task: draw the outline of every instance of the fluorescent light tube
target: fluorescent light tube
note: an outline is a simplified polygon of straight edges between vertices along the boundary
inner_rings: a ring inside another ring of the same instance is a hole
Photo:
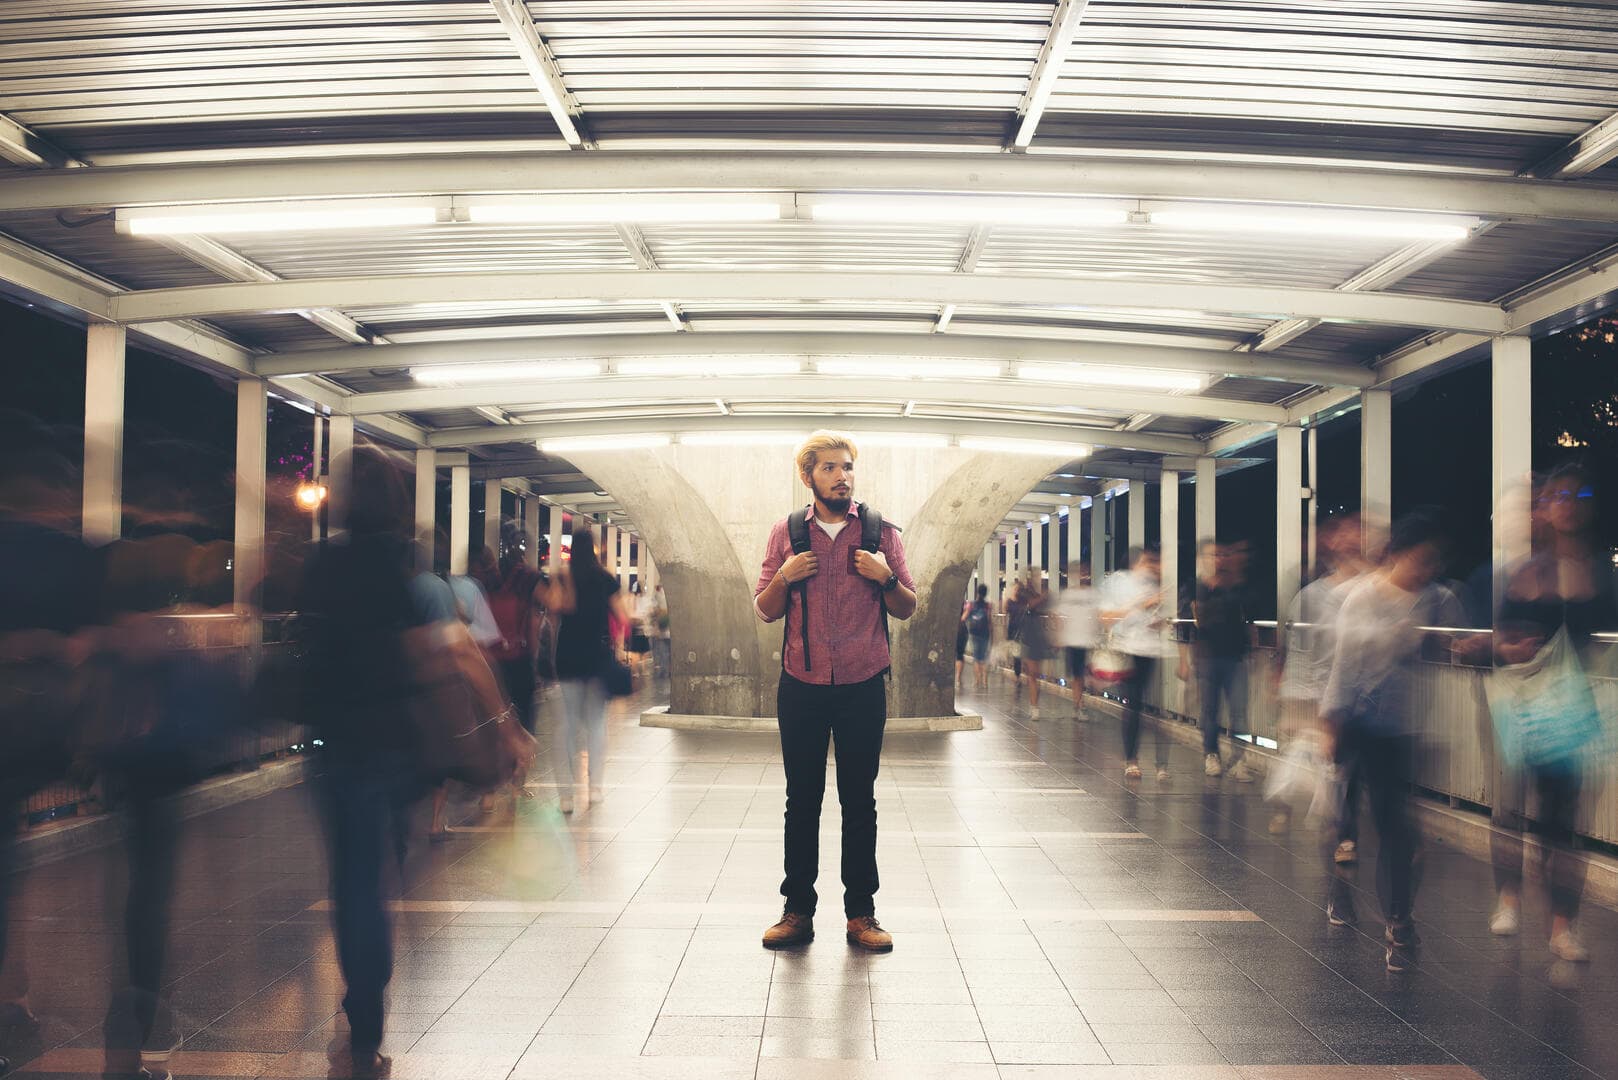
[[[839,376],[938,379],[965,378],[995,378],[1000,376],[1005,368],[999,362],[963,359],[930,359],[854,358],[837,357],[820,359],[815,364],[821,374]]]
[[[670,445],[672,436],[665,434],[630,434],[624,435],[584,436],[540,440],[535,444],[542,453],[559,454],[577,451],[613,451],[662,447]]]
[[[857,444],[863,447],[940,449],[949,447],[950,439],[947,435],[907,432],[871,432],[867,433],[855,433],[853,437]]]
[[[801,370],[801,361],[788,358],[749,357],[670,357],[664,358],[630,359],[620,360],[617,364],[617,374],[628,376],[753,376],[798,374]]]
[[[1205,388],[1204,376],[1197,373],[1083,364],[1021,364],[1018,368],[1018,378],[1033,381],[1056,382],[1097,387],[1110,387],[1164,390],[1199,390]]]
[[[657,224],[748,222],[774,221],[782,217],[780,200],[740,197],[697,196],[693,197],[625,195],[613,198],[559,196],[467,202],[465,207],[467,218],[471,223],[558,225],[631,223]]]
[[[1065,455],[1070,458],[1088,456],[1091,447],[1083,444],[1010,438],[974,437],[961,437],[958,445],[964,449],[1008,453],[1038,455]]]
[[[1268,233],[1375,238],[1384,239],[1460,241],[1467,237],[1475,223],[1453,218],[1439,218],[1411,215],[1287,212],[1262,209],[1197,208],[1150,211],[1150,223],[1158,227],[1202,231]]]
[[[1103,203],[1062,198],[1021,198],[986,196],[841,196],[817,197],[810,205],[811,218],[821,222],[865,222],[883,224],[951,224],[1030,225],[1046,227],[1066,227],[1090,225],[1123,225],[1129,221],[1129,210]]]
[[[545,361],[540,362],[489,363],[436,366],[412,369],[411,374],[416,381],[430,385],[451,384],[470,384],[527,380],[586,378],[599,375],[602,367],[599,362]]]
[[[789,432],[750,431],[711,431],[686,433],[679,436],[679,441],[682,445],[695,446],[781,446],[796,447],[804,438],[804,434]]]
[[[347,204],[340,200],[317,203],[272,203],[127,209],[117,211],[116,222],[119,231],[134,235],[174,235],[314,231],[429,225],[438,221],[439,207],[428,203],[382,202],[357,200]]]

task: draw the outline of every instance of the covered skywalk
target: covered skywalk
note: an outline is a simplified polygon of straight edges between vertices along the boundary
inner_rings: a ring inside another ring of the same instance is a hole
[[[863,446],[860,493],[920,539],[918,616],[895,630],[891,716],[936,728],[983,717],[985,750],[921,735],[889,800],[909,816],[902,890],[930,936],[903,967],[747,971],[749,999],[689,1000],[610,1030],[548,1019],[499,1031],[476,1020],[435,1027],[452,998],[422,1008],[422,1060],[483,1054],[490,1076],[540,1074],[566,1046],[610,1075],[897,1076],[936,1058],[938,1076],[1160,1076],[1235,1080],[1237,1067],[1349,1066],[1345,1078],[1588,1077],[1618,1062],[1607,1041],[1586,1042],[1562,995],[1451,928],[1444,986],[1490,1051],[1468,1056],[1465,1025],[1423,1029],[1418,1005],[1361,987],[1366,942],[1320,961],[1312,863],[1256,836],[1257,804],[1173,792],[1150,804],[1085,771],[1114,751],[1095,723],[1047,745],[1019,707],[990,695],[956,702],[951,643],[965,590],[1041,565],[1060,588],[1057,521],[1107,566],[1146,540],[1149,487],[1168,580],[1183,576],[1179,489],[1194,484],[1195,536],[1213,537],[1220,474],[1275,461],[1276,563],[1253,569],[1282,612],[1311,564],[1317,425],[1359,410],[1361,510],[1373,525],[1393,517],[1393,396],[1463,364],[1491,366],[1494,409],[1472,429],[1498,505],[1531,470],[1532,343],[1618,304],[1618,12],[1611,4],[1418,0],[946,0],[557,0],[79,0],[0,3],[0,294],[87,328],[82,530],[96,544],[121,530],[126,350],[137,345],[236,382],[234,599],[252,615],[265,565],[266,415],[272,397],[309,411],[332,534],[345,525],[355,445],[368,439],[414,460],[418,536],[443,527],[456,573],[482,541],[498,545],[502,504],[559,552],[565,516],[601,525],[620,573],[667,584],[674,642],[670,699],[635,704],[742,728],[772,716],[780,629],[756,626],[750,599],[765,530],[803,497],[788,461],[795,440],[821,426],[852,431]],[[532,962],[647,953],[683,972],[647,931],[676,928],[696,952],[741,918],[727,852],[776,819],[771,752],[756,736],[642,732],[625,714],[622,738],[644,772],[546,859],[603,857],[601,881],[559,870],[547,895],[469,887],[510,852],[480,842],[432,867],[405,908],[419,976],[442,991],[469,971],[434,972],[452,943],[489,957],[533,935]],[[191,1070],[278,1075],[331,1020],[282,1002],[299,1023],[236,1042],[228,1023]],[[332,996],[305,889],[264,886],[260,911],[312,979],[284,996]],[[1239,1015],[1340,993],[1356,1020],[1258,1054]],[[777,985],[858,986],[852,1010],[812,1013],[772,1050]],[[990,893],[1019,927],[1012,954],[1038,976],[1019,997],[1009,967],[991,975]],[[1146,1022],[1199,1029],[1197,1052],[1112,1050]],[[1037,1009],[1083,1010],[1085,1048],[1039,1049]],[[1293,986],[1255,974],[1278,949],[1321,972]],[[1009,806],[1005,845],[952,847]],[[712,896],[678,890],[657,858],[691,866]],[[658,910],[633,912],[631,881],[668,885]],[[1526,539],[1496,525],[1494,566],[1524,554]],[[943,970],[940,997],[911,1001],[901,987]],[[202,964],[241,946],[227,931],[196,946]],[[245,818],[239,824],[293,860],[285,834]],[[951,1050],[922,1019],[978,1032]],[[1135,908],[1203,915],[1164,927]],[[1210,993],[1199,1018],[1173,982]],[[1260,995],[1220,997],[1237,971]],[[1076,932],[1055,907],[1092,910]],[[714,1065],[749,1043],[750,1066]],[[1496,993],[1461,991],[1482,970]],[[1081,867],[1104,885],[1060,884]],[[231,922],[197,898],[200,921]]]

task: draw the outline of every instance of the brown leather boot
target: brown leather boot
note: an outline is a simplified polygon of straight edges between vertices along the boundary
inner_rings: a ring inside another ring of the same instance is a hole
[[[768,929],[763,936],[763,946],[768,949],[779,949],[808,944],[814,939],[812,917],[803,914],[787,911],[778,922]]]
[[[847,942],[868,951],[884,953],[892,951],[893,942],[890,934],[883,930],[874,916],[862,916],[847,920]]]

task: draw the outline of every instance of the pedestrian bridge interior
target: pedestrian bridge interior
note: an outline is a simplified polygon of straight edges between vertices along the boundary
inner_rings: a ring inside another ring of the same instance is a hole
[[[673,678],[613,707],[608,801],[564,819],[548,772],[489,819],[462,805],[449,843],[414,847],[403,871],[387,1046],[397,1076],[832,1077],[1545,1080],[1618,1074],[1612,910],[1586,905],[1591,965],[1552,964],[1537,936],[1490,937],[1488,867],[1455,829],[1423,848],[1422,963],[1391,978],[1374,931],[1326,925],[1319,836],[1267,834],[1259,794],[1199,775],[1193,750],[1175,747],[1169,783],[1124,784],[1111,704],[1081,713],[1053,699],[1036,719],[997,672],[989,690],[956,693],[951,645],[966,589],[1042,563],[1060,587],[1057,531],[1114,566],[1143,541],[1153,488],[1165,579],[1185,577],[1178,490],[1195,487],[1195,536],[1212,538],[1219,476],[1274,461],[1277,559],[1253,574],[1284,612],[1313,559],[1315,429],[1358,410],[1361,512],[1375,524],[1394,518],[1394,396],[1464,365],[1488,365],[1495,408],[1475,429],[1499,506],[1531,469],[1532,344],[1618,304],[1618,19],[1605,3],[1058,0],[717,1],[10,0],[0,11],[0,299],[86,328],[81,536],[102,545],[121,535],[126,352],[138,347],[235,383],[234,601],[253,648],[266,639],[266,410],[275,399],[310,413],[329,536],[346,525],[356,446],[383,446],[414,461],[417,536],[446,532],[438,553],[453,574],[500,534],[501,506],[560,553],[566,521],[604,525],[622,575],[668,588]],[[762,953],[756,933],[773,913],[783,782],[772,714],[782,639],[750,606],[765,534],[804,494],[789,464],[793,445],[819,427],[850,431],[863,447],[859,495],[904,526],[921,595],[916,617],[894,628],[890,736],[879,784],[883,916],[899,943],[892,955],[864,957],[830,936],[803,952]],[[317,827],[294,785],[193,818],[183,837],[171,954],[178,1076],[321,1076],[342,1014]],[[28,946],[39,1027],[0,1048],[21,1076],[99,1075],[105,973],[122,950],[115,847],[38,864],[16,878],[9,937]],[[1584,834],[1618,843],[1618,784],[1605,785]],[[1476,672],[1434,712],[1466,740]],[[1163,715],[1191,711],[1166,669],[1146,698]],[[1488,808],[1468,782],[1423,777],[1428,794]],[[1526,554],[1526,539],[1495,520],[1495,568]]]

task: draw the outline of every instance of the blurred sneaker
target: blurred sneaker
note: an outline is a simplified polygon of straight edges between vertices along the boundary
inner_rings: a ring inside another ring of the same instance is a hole
[[[1344,840],[1337,845],[1333,857],[1336,864],[1354,864],[1357,860],[1357,843],[1352,840]]]
[[[1590,952],[1570,930],[1566,930],[1552,937],[1549,944],[1550,951],[1561,960],[1573,963],[1587,963],[1590,959]]]
[[[1167,782],[1170,778],[1169,770],[1164,766],[1159,766],[1156,771],[1156,779],[1160,782]]]
[[[593,787],[589,789],[589,804],[593,806],[604,803],[606,798],[604,788],[600,787]]]
[[[1210,753],[1205,755],[1204,770],[1206,776],[1211,777],[1217,777],[1221,776],[1224,770],[1218,754]]]
[[[1419,940],[1412,926],[1406,924],[1401,926],[1389,926],[1385,932],[1385,967],[1388,972],[1397,973],[1406,971],[1414,965],[1414,953]]]
[[[1290,814],[1285,811],[1276,811],[1270,818],[1268,829],[1271,835],[1278,835],[1286,833],[1290,826]]]
[[[1131,762],[1124,767],[1124,775],[1126,779],[1133,780],[1141,779],[1142,775],[1142,771],[1137,763]]]
[[[1520,917],[1518,909],[1512,905],[1500,904],[1491,917],[1489,927],[1492,934],[1499,936],[1514,936],[1518,934],[1520,929]]]
[[[1255,781],[1256,775],[1249,768],[1243,759],[1238,759],[1227,772],[1230,778],[1239,783],[1251,783]]]
[[[1036,721],[1040,719],[1040,710],[1038,706],[1031,706],[1030,711],[1030,718]]]
[[[563,814],[570,814],[574,812],[574,802],[572,794],[563,793],[559,798],[560,809]]]
[[[1340,902],[1328,902],[1327,917],[1329,925],[1346,927],[1357,925],[1357,915],[1351,903],[1347,901]]]

